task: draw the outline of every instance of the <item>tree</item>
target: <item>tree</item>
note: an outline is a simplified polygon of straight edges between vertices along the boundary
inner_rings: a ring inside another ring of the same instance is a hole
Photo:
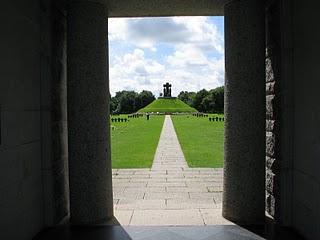
[[[126,91],[119,91],[118,93],[117,91],[115,96],[111,98],[110,105],[110,109],[111,113],[119,113],[120,108],[119,103],[122,96]]]
[[[210,90],[209,93],[209,94],[203,98],[201,102],[202,110],[202,111],[208,113],[213,111],[211,111],[213,108],[212,94]]]
[[[136,99],[136,103],[135,108],[136,111],[146,106],[150,103],[155,100],[155,97],[151,91],[143,90],[143,91],[139,93]]]
[[[187,104],[195,108],[200,112],[213,113],[223,113],[224,109],[224,87],[222,86],[208,91],[204,88],[196,93],[194,92],[182,91],[179,93],[178,98]],[[153,101],[155,97],[152,92],[145,90],[139,93],[132,91],[128,91],[127,90],[116,92],[116,96],[111,97],[110,104],[110,109],[111,113],[131,113],[135,112],[144,107]]]
[[[203,89],[196,93],[196,94],[193,101],[193,107],[197,109],[198,111],[203,112],[206,110],[204,105],[203,104],[203,99],[210,93],[205,89]]]
[[[118,111],[116,112],[121,113],[131,113],[135,112],[136,108],[136,102],[135,102],[138,95],[135,91],[121,91],[123,92],[120,98],[117,109]]]
[[[201,103],[203,111],[203,112],[214,113],[223,113],[224,109],[224,86],[213,89],[212,89],[209,91],[207,96],[203,98]]]
[[[178,96],[179,99],[184,102],[190,106],[194,107],[193,106],[193,104],[194,98],[196,94],[195,92],[181,91]]]
[[[216,88],[212,91],[214,91],[214,105],[213,112],[219,113],[223,113],[224,111],[224,86],[223,86]]]
[[[118,103],[117,99],[115,97],[111,97],[110,95],[110,113],[115,113],[116,109],[117,109]]]
[[[111,98],[110,103],[110,109],[111,113],[118,113],[116,114],[125,113],[132,113],[137,111],[141,108],[144,107],[150,103],[155,99],[155,97],[152,93],[152,92],[144,90],[138,94],[137,92],[133,91],[128,91],[125,90],[117,92],[115,96]]]

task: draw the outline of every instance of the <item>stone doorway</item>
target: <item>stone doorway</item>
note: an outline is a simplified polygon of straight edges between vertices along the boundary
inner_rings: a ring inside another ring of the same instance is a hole
[[[107,34],[105,25],[109,10],[105,4],[88,1],[70,3],[68,13],[68,116],[69,150],[70,194],[71,224],[95,224],[105,222],[113,218],[112,175],[110,153],[110,134],[104,122],[109,122],[108,93],[108,79],[105,73],[108,71],[106,38]],[[224,179],[223,205],[223,216],[232,221],[243,224],[262,224],[264,220],[265,186],[265,50],[265,30],[264,3],[259,1],[244,0],[242,1],[228,1],[224,6],[225,25],[226,83],[225,105],[226,123]],[[145,16],[140,12],[128,16]],[[194,10],[193,15],[198,15],[201,11]],[[155,16],[163,14],[160,9]],[[177,9],[177,15],[182,15]],[[86,98],[82,98],[85,92]],[[83,195],[84,190],[87,194]]]
[[[217,157],[213,156],[214,148],[223,151],[223,147],[217,148],[210,141],[210,145],[213,149],[207,149],[212,152],[211,162],[219,161],[219,168],[204,167],[192,168],[188,166],[175,132],[172,121],[170,116],[166,116],[157,152],[154,158],[152,167],[143,169],[138,168],[118,169],[113,169],[113,192],[114,214],[118,221],[123,225],[201,225],[232,224],[222,217],[222,202],[223,170],[222,166],[223,156]],[[114,50],[118,47],[113,40],[109,40],[110,49],[109,54],[110,64],[108,70],[112,73],[110,79],[110,91],[115,94],[114,89],[120,92],[122,85],[113,73],[115,69],[119,68],[112,58],[113,53],[119,59],[123,59],[123,55],[119,54]],[[154,29],[160,26],[155,23],[159,19],[161,24],[170,22],[175,23],[176,18],[152,18],[144,19],[133,19],[132,22],[136,25],[147,24],[146,32],[139,35],[148,35],[151,21]],[[176,79],[174,86],[165,80],[162,84],[158,84],[159,90],[163,87],[163,93],[158,98],[174,99],[171,93],[178,84]],[[122,107],[114,107],[109,111],[115,114],[111,119],[111,137],[118,125],[114,121],[117,116],[117,109],[126,109]],[[206,19],[206,23],[211,23],[215,26],[221,26],[223,22],[223,16],[218,20]],[[134,149],[134,142],[128,138],[122,140],[127,146],[122,149],[130,148]],[[116,24],[114,19],[109,19],[110,37],[114,39],[112,30]],[[115,162],[115,154],[121,147],[114,151],[116,144],[112,140],[112,157],[111,161]],[[223,27],[217,28],[217,36],[223,39]],[[195,119],[209,121],[208,115],[201,114],[201,117]],[[128,50],[124,56],[134,56],[135,51]],[[223,139],[223,127],[218,131],[221,135],[219,139],[222,145]],[[139,158],[128,155],[127,159],[139,162]],[[218,118],[214,122],[210,119],[211,126],[207,130],[218,124]],[[130,115],[121,115],[117,117],[128,117],[128,126],[131,122]],[[120,19],[119,23],[126,20],[126,26],[132,26],[127,19]],[[137,47],[144,54],[148,53],[147,49]],[[211,82],[215,83],[216,77],[208,76]],[[132,44],[132,39],[121,40],[129,42],[123,45]],[[170,47],[175,48],[178,42],[170,43]],[[196,22],[204,18],[189,19]],[[215,63],[215,59],[207,58],[211,63]],[[210,54],[217,52],[219,50],[210,50]],[[205,145],[193,142],[200,147]],[[223,49],[223,40],[221,40],[220,45]],[[220,60],[224,61],[223,53]],[[189,118],[195,118],[191,113]],[[199,148],[197,155],[201,156]],[[185,18],[180,18],[179,23]],[[128,64],[128,69],[133,65]],[[190,90],[187,88],[179,90]],[[123,124],[117,127],[122,128]]]

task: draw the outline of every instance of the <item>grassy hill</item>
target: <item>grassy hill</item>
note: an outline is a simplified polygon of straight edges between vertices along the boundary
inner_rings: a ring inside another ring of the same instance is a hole
[[[160,98],[155,100],[151,103],[145,107],[139,110],[138,112],[144,113],[148,112],[152,112],[157,113],[157,112],[162,113],[173,113],[192,112],[197,112],[197,110],[191,107],[179,99],[177,98],[168,99],[166,98]]]

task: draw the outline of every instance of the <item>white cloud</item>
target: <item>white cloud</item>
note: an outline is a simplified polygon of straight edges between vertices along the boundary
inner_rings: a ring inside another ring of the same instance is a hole
[[[224,84],[224,57],[215,60],[201,59],[201,63],[202,64],[186,63],[188,64],[183,63],[182,65],[171,65],[167,70],[165,75],[165,79],[173,84],[173,94],[177,96],[179,92],[183,90],[188,91],[198,91],[203,88],[210,89]],[[200,63],[200,61],[195,61],[198,63]]]
[[[215,51],[221,54],[224,52],[223,37],[221,33],[219,33],[217,27],[214,25],[209,23],[208,18],[209,17],[175,17],[174,16],[173,21],[179,24],[182,24],[188,29],[189,37],[186,41],[181,41],[182,44],[187,44],[191,45],[192,43],[195,47],[205,51]]]
[[[132,53],[126,54],[122,58],[118,59],[116,63],[110,67],[110,82],[112,95],[121,90],[133,90],[137,91],[148,90],[152,91],[156,96],[161,92],[163,83],[168,82],[172,83],[173,87],[173,95],[177,96],[181,90],[192,91],[197,91],[203,88],[210,89],[224,84],[224,58],[209,60],[205,57],[200,55],[199,59],[194,58],[194,60],[197,64],[192,61],[190,65],[188,58],[184,58],[183,56],[195,56],[197,55],[191,51],[191,55],[188,55],[187,51],[185,55],[176,55],[168,57],[168,62],[171,61],[176,64],[168,64],[164,65],[152,59],[145,58],[143,50],[139,49],[135,49]]]
[[[167,61],[170,65],[177,67],[186,67],[199,66],[203,66],[208,64],[208,62],[207,58],[204,53],[190,44],[183,44],[185,45],[180,45],[176,50],[173,55],[168,56]]]
[[[154,45],[158,43],[177,44],[177,45],[184,44],[191,44],[205,51],[215,51],[221,54],[223,53],[223,37],[215,25],[209,23],[208,17],[164,17],[160,18],[109,18],[109,41],[126,41],[140,48],[154,48]]]
[[[114,95],[115,92],[123,90],[133,90],[137,91],[146,90],[150,90],[156,93],[156,87],[164,76],[165,66],[152,59],[146,59],[144,55],[144,51],[140,49],[136,49],[131,53],[126,54],[121,58],[117,58],[114,63],[115,64],[110,65],[109,71],[110,79],[111,93]]]
[[[109,18],[108,25],[108,37],[110,41],[118,40],[120,39],[124,40],[126,36],[126,32],[128,19],[124,18]]]
[[[111,46],[125,44],[133,46],[130,51],[124,54],[117,51],[117,49],[110,49],[111,54],[110,69],[110,88],[113,95],[117,92],[125,89],[138,91],[145,90],[151,90],[156,96],[162,91],[162,84],[168,81],[173,85],[173,95],[177,95],[181,90],[192,91],[197,91],[204,88],[210,89],[224,84],[224,48],[223,35],[214,24],[211,23],[207,17],[172,17],[170,18],[157,18],[113,19],[109,19],[109,38]],[[166,44],[171,46],[171,51],[163,53],[159,44]],[[153,54],[146,54],[146,50]]]

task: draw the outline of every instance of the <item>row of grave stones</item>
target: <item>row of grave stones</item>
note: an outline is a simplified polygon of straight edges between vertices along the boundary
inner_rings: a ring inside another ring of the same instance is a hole
[[[126,122],[130,120],[126,118],[122,118],[118,117],[120,118],[111,118],[111,122]]]
[[[200,113],[195,113],[191,115],[194,115],[192,116],[199,117],[209,117],[209,122],[210,121],[214,121],[212,122],[217,121],[217,122],[220,121],[218,122],[224,121],[224,117],[211,117],[210,118],[208,114]]]
[[[132,114],[128,115],[128,118],[136,118],[143,117],[143,114],[141,114],[135,113],[137,114]]]
[[[198,117],[208,117],[208,114],[198,113],[194,113],[196,114],[192,114],[193,116]]]
[[[211,117],[213,118],[209,117],[209,121],[214,121],[212,122],[217,121],[217,122],[220,121],[218,122],[224,121],[224,117],[220,118],[222,117]]]
[[[127,122],[131,121],[128,119],[133,118],[138,118],[143,117],[143,114],[139,114],[135,113],[137,114],[131,114],[126,117],[128,118],[118,117],[119,118],[113,116],[121,116],[118,114],[113,114],[111,117],[111,122]]]

